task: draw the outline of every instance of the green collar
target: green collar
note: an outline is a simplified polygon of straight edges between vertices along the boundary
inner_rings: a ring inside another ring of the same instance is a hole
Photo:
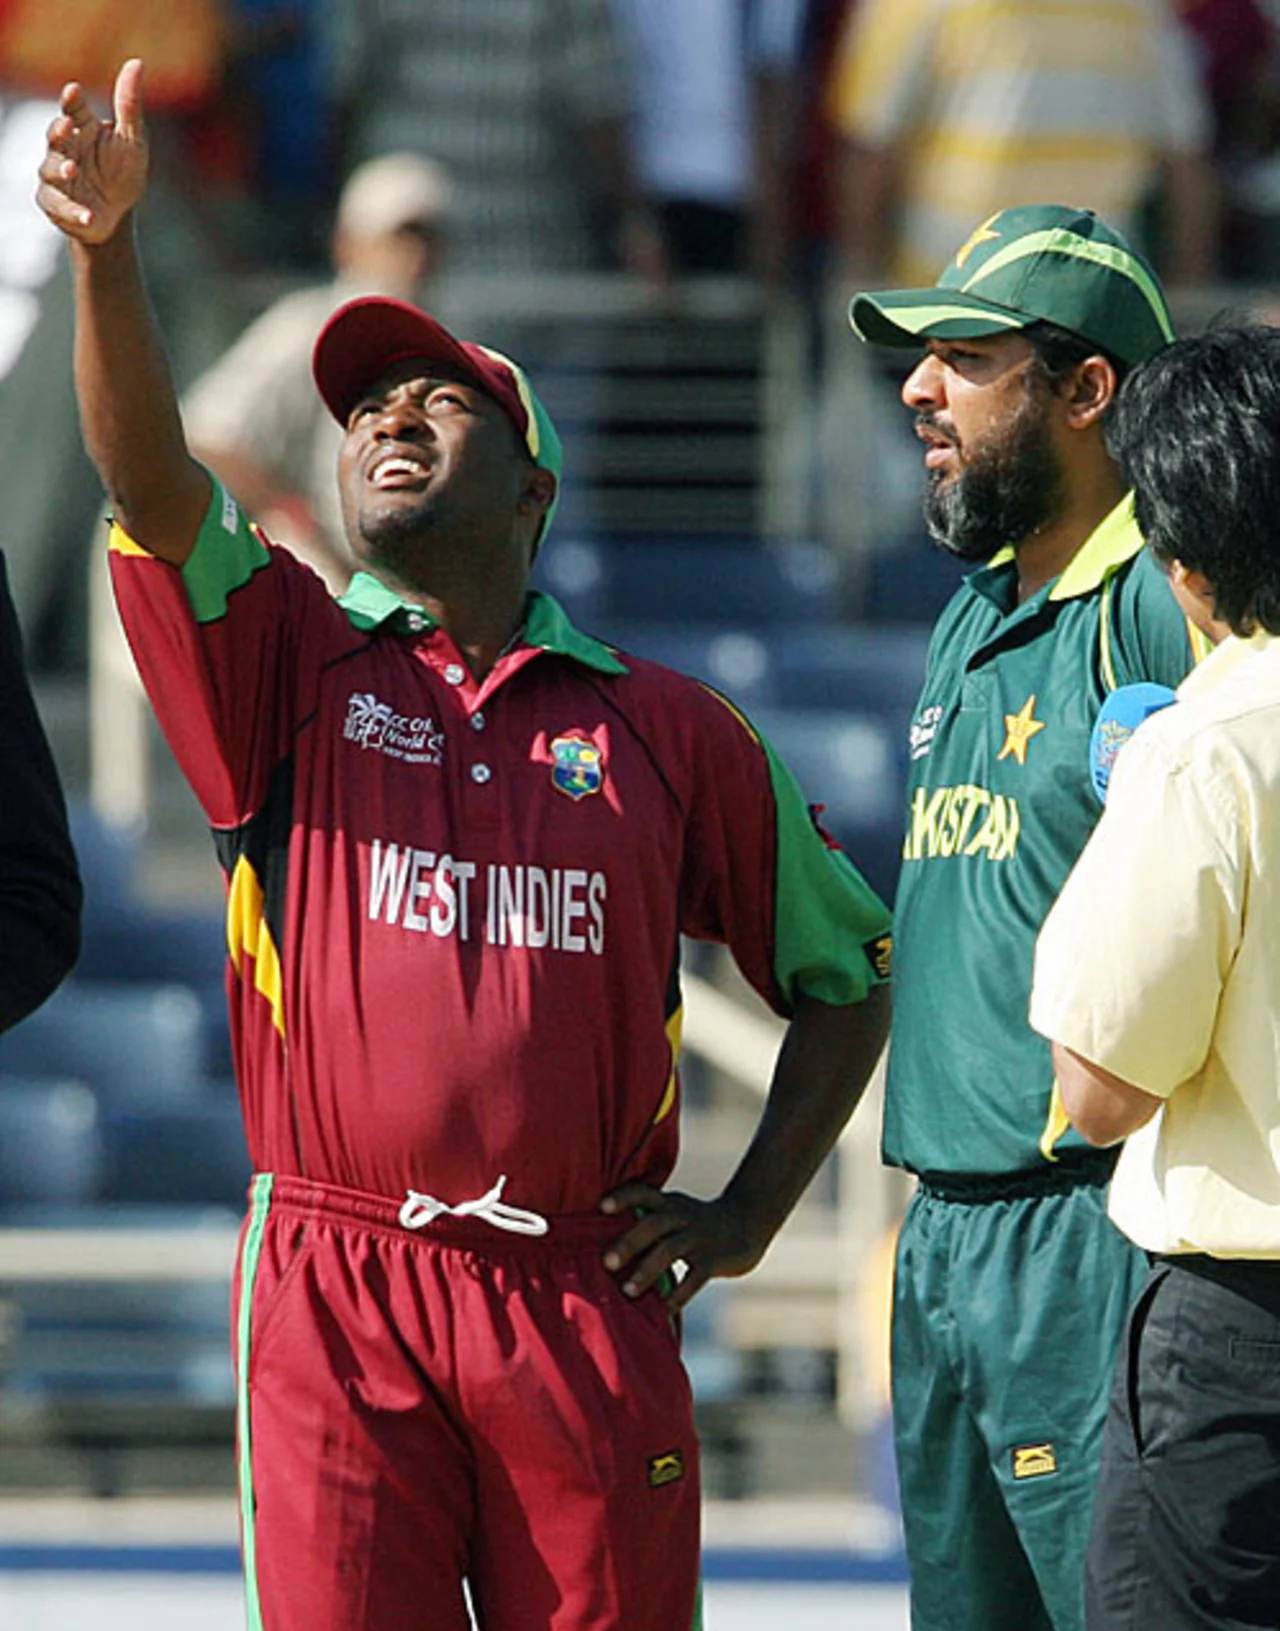
[[[556,599],[539,591],[529,592],[523,644],[575,660],[602,673],[615,675],[628,673],[626,665],[602,643],[576,629]],[[371,573],[357,572],[339,602],[352,625],[367,632],[386,624],[396,633],[409,633],[438,626],[436,620],[420,608],[408,603]]]
[[[1145,545],[1134,515],[1133,495],[1129,492],[1092,532],[1049,590],[1046,598],[1051,601],[1060,601],[1085,595],[1099,588],[1114,571],[1137,555]],[[1013,546],[1005,546],[987,563],[988,569],[1003,566],[1016,560]]]

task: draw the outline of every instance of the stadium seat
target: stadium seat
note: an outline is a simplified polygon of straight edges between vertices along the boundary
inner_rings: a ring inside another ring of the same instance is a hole
[[[810,709],[836,709],[875,712],[894,728],[906,730],[923,684],[930,633],[928,626],[905,624],[882,627],[796,627],[771,635],[772,687],[780,705]]]
[[[86,917],[98,914],[106,915],[135,901],[138,846],[135,835],[103,820],[85,800],[71,800],[68,809],[70,828],[84,884]]]
[[[67,1206],[89,1202],[97,1198],[103,1169],[103,1146],[98,1106],[91,1089],[82,1082],[69,1079],[39,1079],[0,1075],[0,1209],[7,1212],[18,1206]]]
[[[231,1046],[225,980],[226,944],[225,916],[222,909],[197,911],[156,910],[125,902],[109,912],[86,910],[82,949],[75,974],[82,983],[98,982],[179,985],[189,988],[198,999],[201,1015],[200,1069],[209,1074],[223,1074],[230,1068]]]
[[[236,1209],[243,1207],[251,1173],[238,1102],[233,1096],[221,1095],[196,1104],[116,1110],[105,1115],[103,1124],[104,1170],[102,1193],[105,1202],[135,1205],[216,1205]]]
[[[780,708],[754,711],[753,720],[791,770],[807,800],[821,808],[820,823],[836,839],[883,898],[891,902],[900,861],[906,748],[886,723],[873,714]]]
[[[757,630],[647,621],[615,625],[610,640],[624,652],[655,661],[709,683],[746,708],[776,701],[773,676],[774,661],[767,637]]]
[[[974,569],[972,563],[964,563],[926,538],[917,538],[896,549],[875,554],[869,561],[862,602],[862,616],[870,624],[903,623],[932,624],[954,593],[964,575]]]
[[[29,1076],[69,1076],[89,1084],[105,1108],[199,1098],[201,1091],[203,1055],[202,1010],[196,994],[184,986],[168,984],[89,983],[72,980],[63,985],[40,1009],[0,1038],[0,1072]]]
[[[562,602],[572,619],[591,632],[610,638],[615,627],[640,619],[760,627],[782,622],[830,621],[836,614],[836,567],[829,553],[817,545],[802,543],[768,545],[758,541],[738,542],[655,538],[646,540],[601,542],[569,539],[552,543],[536,568],[535,581]]]

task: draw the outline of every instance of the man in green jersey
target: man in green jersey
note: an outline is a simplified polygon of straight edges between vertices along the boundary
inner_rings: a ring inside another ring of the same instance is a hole
[[[1105,1186],[1116,1154],[1087,1147],[1064,1118],[1047,1047],[1026,1022],[1036,932],[1101,811],[1090,780],[1088,740],[1108,691],[1144,679],[1176,685],[1193,663],[1192,635],[1159,569],[1144,551],[1124,483],[1103,439],[1106,416],[1124,372],[1173,338],[1166,302],[1150,266],[1090,211],[1031,205],[1001,212],[978,227],[932,289],[857,295],[849,315],[860,338],[925,351],[901,392],[925,447],[927,524],[938,543],[979,566],[939,618],[911,734],[911,773],[895,931],[895,1001],[883,1137],[885,1159],[920,1176],[898,1246],[893,1339],[893,1408],[916,1631],[1081,1631],[1082,1573],[1110,1375],[1123,1321],[1146,1264],[1106,1219]]]

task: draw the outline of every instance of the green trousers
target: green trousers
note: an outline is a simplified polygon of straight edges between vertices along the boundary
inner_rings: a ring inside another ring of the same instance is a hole
[[[911,1589],[912,1631],[1083,1631],[1083,1568],[1112,1373],[1127,1314],[1147,1273],[1146,1259],[1111,1224],[1105,1213],[1107,1165],[1095,1162],[1024,1177],[942,1186],[922,1182],[904,1220],[898,1246],[892,1347],[894,1424]]]

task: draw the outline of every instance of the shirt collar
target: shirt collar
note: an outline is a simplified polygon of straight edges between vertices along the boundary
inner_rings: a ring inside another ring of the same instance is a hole
[[[1060,601],[1082,596],[1098,589],[1112,572],[1138,554],[1145,545],[1134,514],[1133,497],[1129,492],[1097,526],[1048,590],[1046,598],[1050,601]],[[999,568],[1015,562],[1015,551],[1012,546],[1005,546],[992,557],[983,570]]]
[[[1228,636],[1210,650],[1208,654],[1182,681],[1177,690],[1179,701],[1201,696],[1228,682],[1246,664],[1265,658],[1273,662],[1280,660],[1280,638],[1260,628],[1248,637]]]
[[[530,591],[522,645],[571,658],[599,672],[612,675],[626,674],[629,670],[617,655],[600,641],[576,629],[556,599],[540,591]],[[437,627],[437,621],[421,608],[406,601],[370,572],[357,572],[339,603],[354,627],[367,632],[386,625],[395,633],[410,633]]]

